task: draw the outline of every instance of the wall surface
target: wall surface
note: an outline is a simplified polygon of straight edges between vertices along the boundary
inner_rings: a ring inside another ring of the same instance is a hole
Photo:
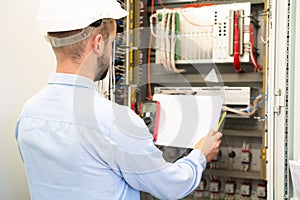
[[[0,7],[0,67],[1,71],[0,76],[0,89],[1,93],[0,104],[0,193],[0,200],[29,200],[29,195],[24,165],[19,155],[17,144],[14,137],[15,124],[22,107],[26,100],[46,85],[49,73],[55,70],[55,61],[49,45],[44,41],[43,34],[37,24],[35,19],[37,12],[38,0],[2,0]]]

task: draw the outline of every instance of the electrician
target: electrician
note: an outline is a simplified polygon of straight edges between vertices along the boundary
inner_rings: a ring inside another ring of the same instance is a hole
[[[110,59],[112,51],[112,43],[116,35],[116,24],[115,20],[126,16],[127,12],[114,0],[87,0],[83,1],[65,0],[41,0],[38,20],[42,23],[57,60],[56,73],[51,74],[46,87],[26,102],[19,117],[16,127],[16,136],[21,156],[25,164],[31,199],[36,200],[67,200],[124,199],[135,200],[140,198],[140,191],[148,192],[160,199],[175,199],[182,198],[192,192],[198,185],[206,165],[218,152],[222,134],[212,130],[203,140],[199,141],[194,150],[187,156],[173,163],[169,163],[164,160],[161,153],[153,143],[152,136],[141,118],[127,107],[118,105],[102,97],[96,90],[95,82],[104,78],[110,65]]]

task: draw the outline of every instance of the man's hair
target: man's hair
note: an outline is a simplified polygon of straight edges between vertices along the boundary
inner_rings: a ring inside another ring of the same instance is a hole
[[[78,63],[78,64],[82,61],[84,52],[85,52],[86,47],[88,38],[77,43],[66,46],[58,47],[53,47],[53,50],[57,57],[58,58],[65,57],[69,57],[74,63]],[[103,19],[95,22],[90,25],[90,26],[95,27],[95,29],[98,33],[102,35],[104,41],[108,40],[110,34],[113,30],[112,22],[113,24],[114,20],[110,19]],[[62,38],[70,36],[78,33],[83,29],[80,29],[76,30],[60,32],[49,32],[48,35],[53,37]]]

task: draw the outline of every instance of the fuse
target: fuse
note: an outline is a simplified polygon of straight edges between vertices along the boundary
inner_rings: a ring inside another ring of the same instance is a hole
[[[240,191],[241,189],[241,195],[243,196],[247,196],[247,197],[251,196],[251,184],[247,182],[243,182],[245,183],[242,183],[241,187]]]
[[[249,164],[250,162],[251,155],[249,150],[242,150],[241,156],[241,160],[242,164]]]
[[[213,193],[219,193],[220,187],[220,181],[218,180],[211,180],[210,185],[210,192]]]
[[[257,197],[261,198],[265,198],[266,196],[266,185],[263,183],[259,183],[257,186]]]
[[[225,185],[225,193],[228,194],[233,195],[235,192],[235,182],[233,181],[227,181]]]
[[[242,149],[241,156],[241,171],[248,171],[250,166],[251,156],[251,154],[249,150],[247,149]]]
[[[224,200],[234,200],[235,198],[234,199],[235,189],[235,182],[231,180],[228,180],[225,185],[225,193]]]
[[[211,180],[209,189],[210,191],[210,200],[217,200],[219,199],[220,185],[220,181],[216,179],[212,179],[214,180]]]

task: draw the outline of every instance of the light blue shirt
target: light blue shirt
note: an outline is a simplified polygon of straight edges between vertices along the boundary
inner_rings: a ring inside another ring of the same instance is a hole
[[[140,198],[140,191],[146,191],[161,199],[177,199],[182,198],[192,192],[198,185],[206,165],[205,156],[198,150],[194,150],[187,156],[173,163],[169,163],[164,160],[161,152],[153,143],[153,139],[142,119],[127,107],[118,105],[102,97],[96,90],[96,85],[92,80],[76,75],[55,73],[50,75],[48,86],[26,102],[20,115],[16,128],[16,132],[20,153],[24,161],[27,173],[31,199],[36,200],[89,200],[110,199],[117,200],[121,199],[136,200]]]

